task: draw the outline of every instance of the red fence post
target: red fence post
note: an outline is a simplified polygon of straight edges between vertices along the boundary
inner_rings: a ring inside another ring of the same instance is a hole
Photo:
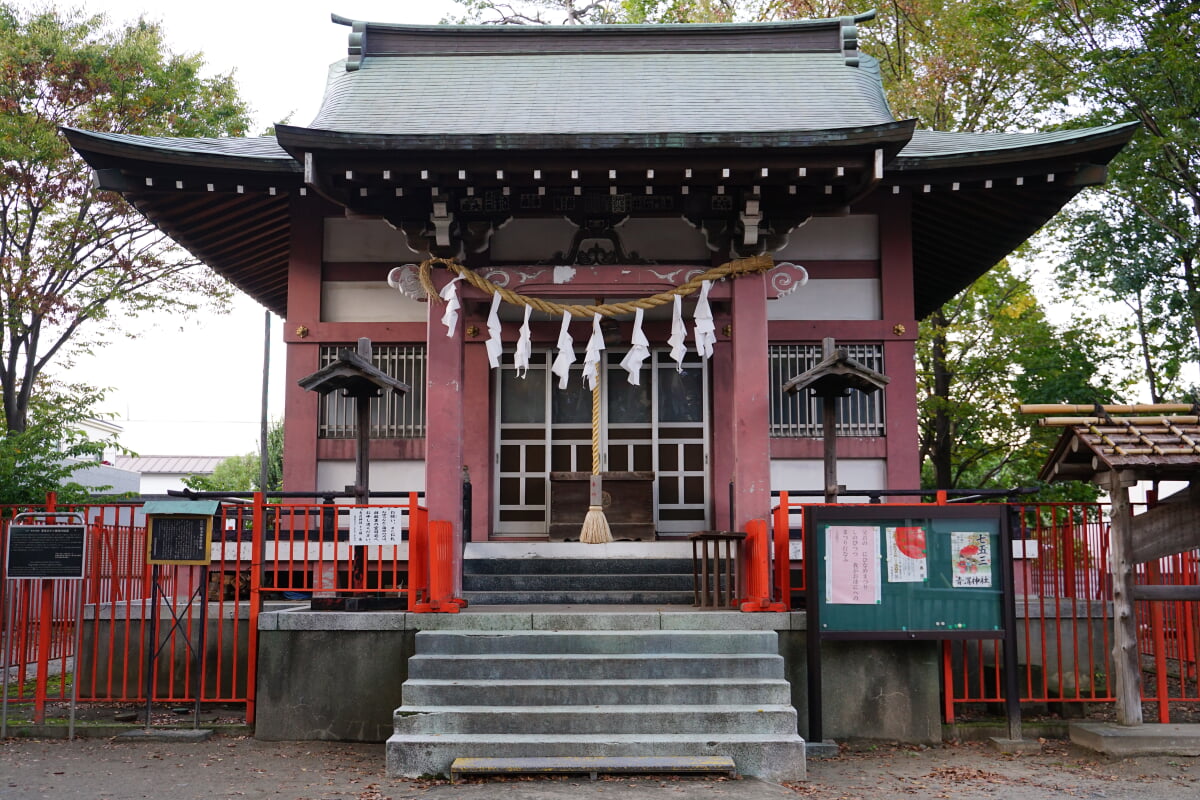
[[[408,611],[419,612],[428,610],[428,588],[429,582],[427,510],[418,506],[414,494],[410,498],[410,521],[408,575]]]
[[[246,687],[247,698],[246,713],[247,724],[254,724],[256,713],[256,685],[258,642],[258,619],[261,608],[262,575],[265,545],[265,496],[261,491],[254,493],[251,543],[252,541],[248,633]],[[241,518],[239,513],[237,523],[240,530]],[[276,546],[278,549],[278,536],[276,536]],[[240,543],[240,536],[234,540]],[[222,555],[224,555],[224,547],[222,543]]]
[[[775,587],[778,592],[778,600],[783,603],[786,609],[791,610],[790,561],[790,514],[788,492],[781,491],[779,501],[779,506],[775,509],[773,534],[774,538],[775,562]]]
[[[769,562],[769,544],[767,536],[767,525],[765,519],[750,520],[746,525],[747,534],[745,545],[748,558],[747,570],[749,588],[747,601],[741,604],[740,608],[743,612],[786,611],[784,603],[771,601],[770,567]]]

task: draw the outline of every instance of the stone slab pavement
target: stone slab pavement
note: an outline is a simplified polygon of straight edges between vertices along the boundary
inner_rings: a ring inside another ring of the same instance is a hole
[[[890,800],[921,798],[1040,800],[1047,798],[1153,798],[1157,800],[1196,800],[1200,795],[1200,758],[1176,757],[1109,758],[1091,753],[1059,739],[1043,743],[1040,753],[1004,756],[982,743],[925,748],[871,743],[843,746],[838,757],[809,761],[809,781],[788,787],[750,779],[724,780],[694,778],[625,777],[593,782],[579,779],[490,779],[455,785],[388,778],[384,773],[384,746],[323,742],[261,742],[251,738],[218,735],[205,742],[183,743],[89,739],[72,741],[11,739],[0,742],[0,800],[213,800],[217,798],[270,798],[274,800],[541,800],[692,800],[790,800],[794,798]]]

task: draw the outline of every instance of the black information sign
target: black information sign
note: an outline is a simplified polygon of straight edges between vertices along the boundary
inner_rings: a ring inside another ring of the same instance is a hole
[[[7,562],[7,577],[11,579],[83,579],[85,570],[86,525],[26,525],[14,524],[9,527]]]
[[[212,518],[207,516],[148,516],[147,564],[187,565],[209,565],[211,555]]]

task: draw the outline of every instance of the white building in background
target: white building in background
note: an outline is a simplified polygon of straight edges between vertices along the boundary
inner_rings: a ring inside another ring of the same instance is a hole
[[[140,474],[140,493],[144,495],[154,495],[165,494],[170,490],[180,490],[186,488],[182,479],[195,474],[210,475],[220,463],[225,460],[226,456],[193,456],[148,455],[144,456],[117,456],[112,459],[114,466],[122,470]]]

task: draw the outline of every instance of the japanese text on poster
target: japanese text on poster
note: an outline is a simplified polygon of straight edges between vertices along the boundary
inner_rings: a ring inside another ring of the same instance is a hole
[[[350,510],[350,525],[349,542],[353,545],[398,545],[402,543],[400,516],[400,509],[391,507],[357,507]]]
[[[887,581],[893,583],[909,583],[922,582],[927,579],[928,569],[926,550],[926,540],[927,536],[925,528],[920,526],[886,527],[887,575]]]
[[[953,586],[957,588],[988,588],[992,586],[992,557],[989,534],[981,532],[951,532]]]
[[[833,604],[878,604],[881,600],[881,574],[879,541],[880,529],[876,526],[831,526],[826,529],[826,555],[827,567],[826,602]]]

